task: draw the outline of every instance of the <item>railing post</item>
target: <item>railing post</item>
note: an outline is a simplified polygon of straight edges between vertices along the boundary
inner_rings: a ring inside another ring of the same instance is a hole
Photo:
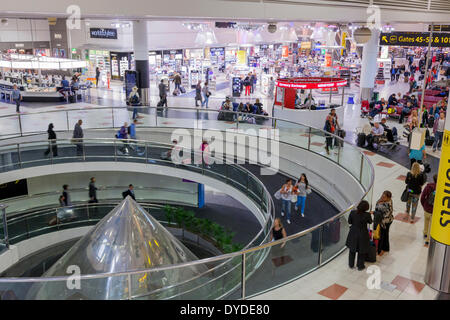
[[[18,155],[19,167],[22,168],[22,164],[20,150],[20,144],[17,144],[17,151]]]
[[[9,249],[9,240],[8,231],[7,220],[6,211],[7,205],[1,204],[0,205],[0,209],[3,221],[4,239],[6,248]]]
[[[324,226],[326,225],[324,225],[320,227],[319,232],[319,236],[318,253],[318,265],[321,266],[322,262],[322,254],[323,238]]]
[[[114,108],[111,108],[112,112],[112,124],[113,130],[115,128],[114,119]]]
[[[66,117],[67,127],[67,131],[70,131],[70,128],[68,115],[68,111],[64,112],[66,113]]]
[[[313,128],[309,127],[308,142],[308,150],[310,150],[311,142],[311,137],[312,129]]]
[[[361,155],[361,159],[360,172],[360,177],[359,182],[362,182],[363,169],[363,165],[364,161],[363,162],[364,158],[362,153]]]
[[[127,276],[128,292],[128,300],[131,300],[132,295],[131,292],[131,274],[128,274]]]
[[[82,139],[82,143],[83,155],[83,160],[85,163],[86,159],[86,157],[85,148],[86,150],[85,145],[85,141],[86,140]]]
[[[117,161],[117,152],[116,141],[115,139],[113,143],[114,147],[114,161]]]
[[[53,153],[52,142],[50,139],[49,143],[49,147],[50,157],[51,163],[53,166]]]
[[[19,113],[18,117],[19,123],[19,127],[21,136],[23,136],[22,126],[21,121],[21,114]]]
[[[87,209],[86,212],[87,210],[87,220],[90,220],[89,210],[90,206],[89,204],[86,205]]]
[[[158,115],[158,110],[156,106],[155,111],[155,127],[159,126],[158,125],[157,121]]]
[[[241,295],[242,300],[245,300],[246,294],[245,290],[246,284],[246,264],[246,253],[243,253],[242,258],[242,265],[241,272],[242,270],[241,277],[241,291],[242,297]]]

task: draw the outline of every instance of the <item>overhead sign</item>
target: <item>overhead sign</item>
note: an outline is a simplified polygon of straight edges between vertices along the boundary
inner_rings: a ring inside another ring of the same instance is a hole
[[[347,84],[347,80],[340,78],[311,77],[307,77],[303,78],[298,78],[278,79],[275,86],[282,88],[305,89],[314,89],[331,88],[335,88],[344,86]]]
[[[450,247],[450,119],[447,118],[445,124],[445,128],[443,140],[441,157],[438,174],[438,182],[437,180],[435,199],[433,209],[433,213],[431,225],[431,237],[437,241]]]
[[[450,32],[450,25],[434,25],[433,27],[433,31],[442,32],[440,31],[445,32]],[[431,25],[428,26],[428,31],[431,31]]]
[[[90,28],[90,36],[91,38],[106,39],[117,39],[117,29],[109,28]]]
[[[401,46],[428,46],[430,33],[414,32],[393,32],[391,33],[381,33],[380,38],[380,45]],[[450,47],[450,33],[433,33],[433,38],[431,42],[431,47]]]

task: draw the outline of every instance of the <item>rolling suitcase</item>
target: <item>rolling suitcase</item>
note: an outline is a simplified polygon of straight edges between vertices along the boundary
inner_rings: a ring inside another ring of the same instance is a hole
[[[338,136],[343,139],[344,139],[346,134],[344,130],[340,129],[337,132],[337,136]],[[336,139],[335,140],[335,146],[342,147],[344,146],[344,142],[340,140]]]
[[[173,92],[173,95],[176,96],[180,94],[180,91],[177,89],[176,88]]]
[[[183,94],[186,93],[186,89],[182,86],[179,87],[181,93]]]
[[[363,133],[359,133],[357,137],[357,146],[363,148],[365,144],[366,139],[366,135]]]
[[[366,262],[374,263],[376,262],[377,250],[376,246],[374,242],[375,241],[371,241],[370,243],[369,250],[365,258]]]

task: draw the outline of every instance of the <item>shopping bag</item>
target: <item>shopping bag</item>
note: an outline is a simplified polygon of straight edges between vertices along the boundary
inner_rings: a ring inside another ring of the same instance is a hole
[[[282,199],[281,198],[281,189],[279,190],[274,194],[274,198],[278,200]]]
[[[297,195],[292,195],[291,200],[292,203],[296,203],[298,198]]]
[[[408,200],[409,195],[408,188],[405,188],[405,189],[402,194],[401,197],[401,201],[403,202],[407,202]]]

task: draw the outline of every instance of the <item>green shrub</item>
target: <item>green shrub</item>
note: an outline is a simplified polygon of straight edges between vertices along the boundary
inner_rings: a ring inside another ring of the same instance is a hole
[[[171,224],[175,223],[179,228],[183,228],[189,231],[211,239],[219,249],[225,253],[229,253],[242,250],[243,246],[240,244],[231,242],[235,234],[236,233],[222,227],[222,226],[205,218],[199,218],[195,217],[195,212],[191,210],[186,210],[181,207],[174,207],[167,204],[164,208],[166,216],[167,222]]]

